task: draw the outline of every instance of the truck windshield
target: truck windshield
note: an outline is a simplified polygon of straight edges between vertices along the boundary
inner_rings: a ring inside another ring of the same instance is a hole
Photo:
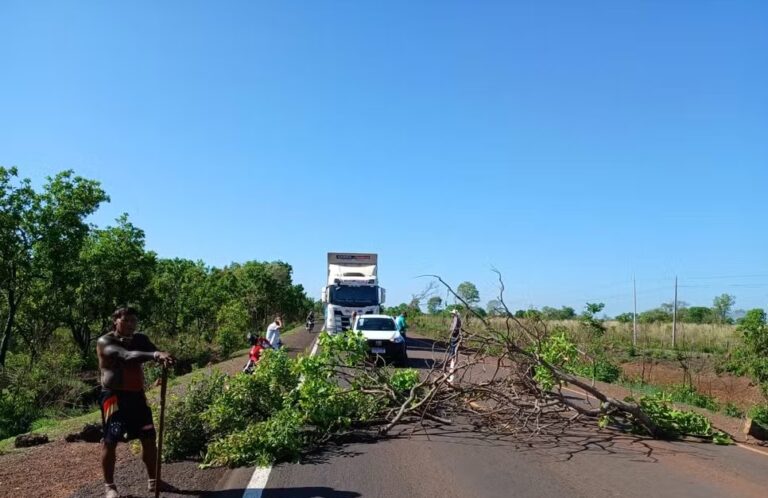
[[[330,286],[330,303],[336,305],[352,307],[360,307],[378,305],[378,286]]]
[[[382,317],[368,318],[364,316],[357,319],[356,326],[356,330],[377,331],[396,331],[395,321],[390,318],[380,318]]]

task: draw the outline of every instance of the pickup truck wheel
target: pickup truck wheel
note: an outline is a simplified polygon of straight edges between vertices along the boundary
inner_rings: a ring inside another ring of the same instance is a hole
[[[408,359],[407,352],[405,348],[404,347],[402,352],[398,357],[395,362],[394,362],[396,366],[403,367],[407,367],[408,365]]]

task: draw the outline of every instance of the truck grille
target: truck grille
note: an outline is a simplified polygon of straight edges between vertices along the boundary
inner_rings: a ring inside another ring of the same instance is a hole
[[[342,331],[348,329],[350,326],[350,317],[344,316],[340,310],[334,310],[334,319],[336,327],[336,331]]]

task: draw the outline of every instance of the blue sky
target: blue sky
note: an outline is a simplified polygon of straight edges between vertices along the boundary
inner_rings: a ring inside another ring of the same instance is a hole
[[[708,306],[716,293],[734,293],[739,308],[768,307],[768,252],[766,184],[768,173],[768,4],[761,2],[516,2],[34,2],[0,2],[0,165],[15,166],[37,182],[65,168],[101,181],[113,200],[93,218],[102,226],[124,211],[146,232],[148,247],[163,256],[201,259],[217,267],[233,261],[282,259],[294,265],[296,279],[316,298],[324,278],[327,251],[371,251],[380,253],[382,281],[392,302],[406,301],[428,283],[417,275],[436,272],[452,283],[475,281],[485,302],[496,294],[494,266],[504,274],[510,307],[571,305],[579,310],[587,300],[606,302],[608,314],[632,310],[631,278],[636,274],[640,310],[671,300],[674,275],[680,275],[680,300]]]

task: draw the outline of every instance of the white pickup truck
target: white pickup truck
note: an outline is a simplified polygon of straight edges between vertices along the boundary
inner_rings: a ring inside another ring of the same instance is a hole
[[[365,338],[368,344],[371,355],[383,358],[385,361],[389,361],[399,366],[405,366],[408,359],[406,341],[397,329],[395,319],[386,315],[372,314],[359,316],[353,325],[353,331],[361,333]]]

